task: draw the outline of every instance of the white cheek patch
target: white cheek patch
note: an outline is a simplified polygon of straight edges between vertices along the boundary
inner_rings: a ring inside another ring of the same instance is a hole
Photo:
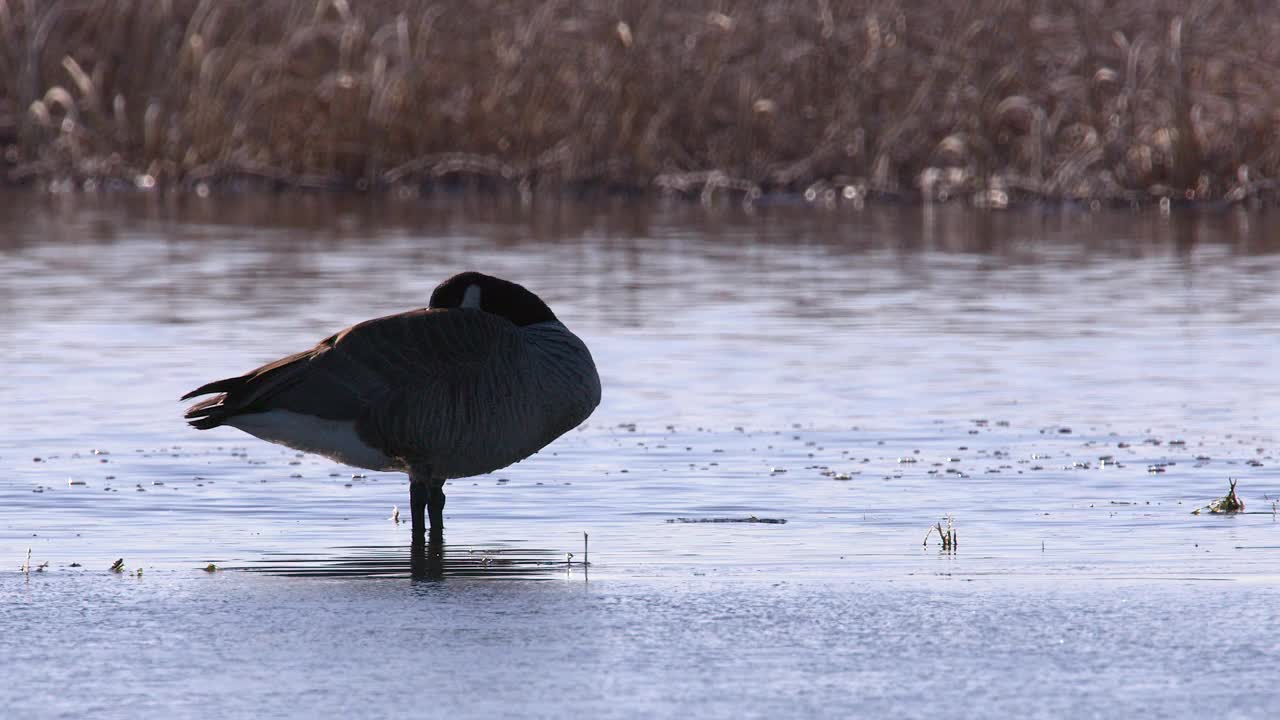
[[[481,309],[481,289],[479,285],[473,284],[466,288],[460,307],[477,309]]]

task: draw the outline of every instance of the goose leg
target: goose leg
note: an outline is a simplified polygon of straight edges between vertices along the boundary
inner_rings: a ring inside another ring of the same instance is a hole
[[[427,476],[416,473],[412,473],[410,477],[410,502],[412,525],[412,543],[419,546],[425,542],[425,509],[428,502],[429,488]]]
[[[427,525],[425,516],[429,515],[431,535],[433,540],[442,538],[443,524],[443,510],[445,503],[443,487],[445,480],[434,478],[430,465],[410,465],[410,503],[412,519],[412,543],[419,544],[425,542]]]
[[[427,507],[430,518],[430,527],[433,538],[443,532],[443,511],[446,501],[442,480],[431,482],[427,497]]]

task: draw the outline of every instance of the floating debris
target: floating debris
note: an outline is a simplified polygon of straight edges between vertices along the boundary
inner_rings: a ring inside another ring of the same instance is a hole
[[[67,482],[68,486],[86,486],[86,481],[72,478],[68,478]]]
[[[210,573],[218,572],[220,569],[217,565],[213,563],[208,563],[203,569],[205,572]]]
[[[705,523],[751,523],[774,524],[786,524],[788,520],[780,518],[759,518],[755,516],[750,516],[746,518],[680,518],[668,519],[666,523],[688,523],[692,524]]]
[[[1224,497],[1220,498],[1205,506],[1193,510],[1191,514],[1198,515],[1205,510],[1215,514],[1230,514],[1245,511],[1245,506],[1244,501],[1240,500],[1236,492],[1237,479],[1229,479],[1230,486],[1228,492]]]
[[[397,506],[393,504],[393,512],[390,518],[395,524],[400,524],[400,514]]]
[[[118,559],[111,565],[110,570],[113,572],[120,573],[124,571],[124,562],[122,558]]]

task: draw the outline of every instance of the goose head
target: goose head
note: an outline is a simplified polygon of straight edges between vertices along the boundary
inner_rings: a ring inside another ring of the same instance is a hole
[[[429,304],[431,309],[467,309],[478,310],[503,317],[520,327],[546,322],[555,322],[557,318],[547,305],[537,295],[518,284],[482,273],[471,271],[455,275],[442,283],[433,291]]]

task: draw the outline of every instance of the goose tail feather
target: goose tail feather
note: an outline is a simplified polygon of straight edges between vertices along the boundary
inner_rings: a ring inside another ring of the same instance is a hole
[[[233,378],[229,378],[213,381],[205,384],[187,393],[180,398],[182,402],[203,395],[214,393],[225,393],[234,389],[243,383],[245,378],[242,376]]]
[[[203,430],[214,428],[224,424],[235,412],[227,404],[228,393],[231,393],[244,386],[247,379],[243,376],[210,382],[184,395],[181,400],[188,400],[203,395],[218,393],[216,396],[197,402],[186,410],[184,417],[192,427]]]

